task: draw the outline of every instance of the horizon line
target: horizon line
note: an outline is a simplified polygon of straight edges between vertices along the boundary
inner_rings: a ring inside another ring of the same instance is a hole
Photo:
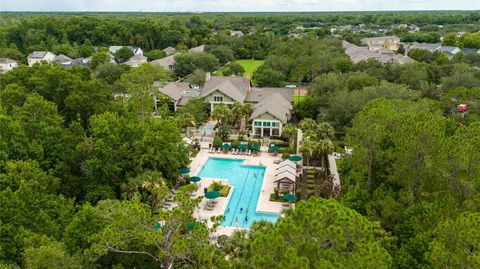
[[[450,11],[480,11],[480,9],[390,9],[386,9],[382,10],[347,10],[309,11],[305,10],[305,11],[300,10],[296,11],[270,11],[266,10],[262,11],[227,11],[229,10],[221,11],[144,11],[140,10],[134,11],[125,11],[105,10],[97,11],[77,10],[79,11],[71,10],[35,10],[37,11],[29,10],[1,10],[0,13],[24,12],[33,13],[53,12],[72,13],[82,12],[87,13],[322,13],[345,12],[427,12]]]

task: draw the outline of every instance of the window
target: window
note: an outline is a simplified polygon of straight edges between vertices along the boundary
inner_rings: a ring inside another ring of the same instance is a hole
[[[213,100],[216,102],[223,102],[223,96],[213,96]]]
[[[280,123],[278,122],[272,122],[272,127],[279,127],[280,125]]]
[[[279,136],[280,135],[279,131],[280,130],[276,128],[272,128],[272,136]]]
[[[261,136],[261,128],[255,128],[255,135],[260,136]]]
[[[270,125],[271,127],[271,122],[263,122],[263,126],[269,127]]]
[[[262,122],[256,121],[254,122],[254,126],[261,126],[262,124]]]

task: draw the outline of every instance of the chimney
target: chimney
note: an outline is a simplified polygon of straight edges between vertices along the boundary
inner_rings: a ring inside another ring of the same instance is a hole
[[[211,73],[210,72],[206,72],[205,81],[209,81],[211,78]]]
[[[248,84],[248,88],[247,92],[249,92],[251,89],[251,82],[250,75],[247,73],[244,77],[245,82]]]

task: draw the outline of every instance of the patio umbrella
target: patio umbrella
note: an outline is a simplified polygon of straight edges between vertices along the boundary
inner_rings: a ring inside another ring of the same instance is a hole
[[[247,150],[248,149],[248,145],[246,144],[240,144],[238,147],[238,149],[243,150]]]
[[[275,151],[279,151],[280,149],[280,147],[276,145],[271,145],[269,148],[270,150]]]
[[[179,170],[180,174],[184,175],[182,174],[188,174],[190,171],[190,169],[186,167],[184,167]]]
[[[253,144],[251,147],[252,150],[257,150],[258,152],[261,148],[262,147],[258,144]]]
[[[215,191],[209,191],[211,192],[207,192],[204,196],[205,198],[210,199],[215,199],[221,196],[220,193],[221,192]]]
[[[226,149],[231,149],[232,146],[229,144],[223,144],[223,148]]]
[[[291,194],[285,194],[283,197],[284,200],[290,202],[294,202],[298,199],[297,198],[295,195]]]
[[[300,161],[302,160],[302,156],[296,155],[291,155],[289,158],[290,161],[294,161],[295,162]]]
[[[189,181],[192,182],[198,182],[202,179],[200,177],[196,176],[192,177],[190,177]]]

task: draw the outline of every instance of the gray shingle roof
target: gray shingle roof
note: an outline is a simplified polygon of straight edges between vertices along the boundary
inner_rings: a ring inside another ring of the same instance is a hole
[[[175,63],[175,55],[171,55],[160,59],[155,60],[150,62],[152,65],[159,66],[166,68],[166,67],[173,66]]]
[[[153,86],[158,87],[160,92],[168,96],[174,100],[177,101],[181,99],[182,99],[182,92],[191,88],[189,83],[179,82],[172,82],[167,84],[163,86],[161,86],[156,82]]]
[[[168,54],[169,54],[173,53],[177,50],[173,47],[170,46],[162,50],[165,52]]]
[[[204,52],[205,48],[205,45],[199,45],[201,46],[194,47],[189,49],[188,52],[192,52],[190,53],[194,52],[192,53]]]
[[[17,62],[13,60],[8,58],[0,58],[0,63],[3,64],[10,64],[15,63]]]
[[[293,102],[294,96],[294,90],[289,88],[270,88],[266,87],[268,88],[253,88],[249,91],[245,100],[245,102],[250,102],[255,103],[259,102],[266,97],[277,92],[281,94],[287,101],[292,102]]]
[[[254,110],[251,116],[251,119],[254,119],[266,113],[270,114],[279,120],[283,123],[287,123],[290,112],[293,108],[292,104],[288,100],[284,98],[282,94],[277,92],[268,96],[263,99],[258,103],[254,105]]]
[[[212,76],[209,81],[206,81],[201,93],[202,98],[207,96],[217,90],[223,93],[234,100],[238,102],[243,103],[245,100],[250,86],[250,82],[247,78],[234,76],[224,77],[220,77]]]
[[[385,50],[373,51],[369,50],[368,47],[360,47],[353,44],[346,42],[348,41],[343,41],[342,43],[344,50],[345,54],[349,56],[353,63],[357,63],[364,60],[373,59],[377,60],[382,63],[397,63],[404,64],[402,63],[416,62],[408,56],[400,55],[394,55],[384,54]]]
[[[144,63],[147,63],[147,57],[146,57],[142,55],[136,55],[132,57],[124,64],[134,67],[136,67]]]
[[[391,41],[400,41],[400,38],[396,36],[382,36],[380,37],[363,38],[361,41],[364,43],[374,42]]]
[[[441,46],[441,44],[435,43],[420,43],[414,42],[408,46],[410,50],[415,49],[423,49],[428,50],[433,52],[434,51],[438,50]]]
[[[55,58],[55,61],[62,63],[71,62],[72,60],[73,59],[63,54],[59,54],[61,55],[57,55]]]
[[[37,58],[41,59],[45,57],[45,55],[49,52],[47,51],[33,51],[29,56],[28,54],[28,58]]]

